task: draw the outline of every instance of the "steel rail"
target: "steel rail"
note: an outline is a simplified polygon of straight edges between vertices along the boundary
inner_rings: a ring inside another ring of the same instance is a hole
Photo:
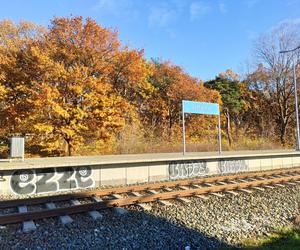
[[[136,192],[148,190],[153,190],[165,188],[173,188],[177,186],[183,186],[200,185],[206,183],[211,183],[229,181],[241,179],[253,178],[258,177],[266,177],[274,175],[288,174],[300,172],[300,168],[294,168],[292,169],[284,169],[261,172],[243,173],[232,175],[227,175],[210,177],[206,177],[190,179],[184,179],[173,181],[168,181],[138,185],[134,185],[121,187],[105,188],[105,189],[80,192],[69,194],[55,195],[30,198],[7,200],[0,202],[0,209],[8,208],[13,207],[25,205],[36,205],[45,203],[50,202],[59,202],[74,199],[88,198],[92,196],[96,196],[101,197],[110,195],[115,194],[121,194],[131,192]]]
[[[0,225],[7,224],[39,219],[59,216],[69,214],[67,215],[74,214],[95,210],[99,210],[119,206],[123,206],[135,204],[151,202],[160,200],[164,200],[175,199],[179,197],[187,197],[191,196],[207,194],[215,192],[231,191],[236,190],[254,187],[262,187],[265,185],[269,185],[282,183],[294,181],[300,181],[300,174],[298,175],[276,178],[261,180],[250,181],[233,184],[220,185],[216,186],[203,187],[191,189],[179,190],[154,194],[149,194],[135,197],[119,198],[111,200],[106,200],[98,202],[87,203],[87,204],[74,205],[67,207],[51,209],[44,209],[40,211],[35,211],[23,213],[17,213],[5,215],[0,216]]]

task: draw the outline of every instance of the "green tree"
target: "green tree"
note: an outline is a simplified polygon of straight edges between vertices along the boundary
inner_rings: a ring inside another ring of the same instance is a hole
[[[231,146],[233,141],[232,137],[231,126],[231,121],[234,121],[236,124],[239,123],[239,119],[238,115],[243,108],[245,103],[242,98],[242,92],[240,87],[240,83],[237,75],[230,70],[227,70],[226,73],[222,73],[217,77],[213,80],[208,81],[203,84],[208,88],[216,90],[220,93],[223,105],[222,106],[222,111],[226,118],[226,131],[229,144]]]

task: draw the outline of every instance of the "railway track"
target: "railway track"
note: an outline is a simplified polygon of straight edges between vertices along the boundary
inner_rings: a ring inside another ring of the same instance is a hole
[[[158,202],[168,204],[164,201],[175,199],[185,202],[190,201],[185,197],[196,197],[204,199],[209,195],[223,196],[225,194],[229,194],[236,195],[240,192],[251,193],[258,190],[262,191],[273,188],[300,184],[300,168],[288,169],[256,173],[248,173],[224,176],[211,177],[155,183],[150,184],[111,188],[69,194],[23,199],[0,201],[0,210],[13,209],[20,212],[7,213],[0,216],[0,225],[30,221],[31,223],[35,220],[52,217],[66,216],[79,213],[88,212],[100,210],[115,207],[119,207],[131,205],[137,205],[145,208],[145,203]],[[26,208],[33,206],[43,206],[46,208],[31,211]],[[54,203],[66,202],[69,206],[59,207]]]

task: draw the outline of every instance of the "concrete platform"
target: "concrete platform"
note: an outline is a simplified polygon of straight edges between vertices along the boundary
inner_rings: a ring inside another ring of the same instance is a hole
[[[51,193],[76,189],[82,189],[106,186],[123,185],[190,178],[213,175],[220,175],[244,172],[296,167],[300,167],[300,152],[289,150],[283,151],[254,151],[224,152],[221,156],[217,152],[189,153],[185,155],[181,153],[125,155],[93,156],[38,158],[25,159],[25,162],[17,161],[9,162],[6,160],[0,160],[0,194],[4,194],[21,195]]]
[[[293,150],[264,150],[260,151],[225,151],[220,155],[216,152],[193,152],[184,154],[180,153],[168,153],[146,154],[135,154],[113,155],[89,156],[54,157],[38,158],[28,158],[24,160],[24,162],[17,160],[10,161],[5,159],[0,159],[0,170],[15,169],[13,170],[28,168],[34,169],[35,168],[64,167],[72,166],[99,165],[114,165],[119,164],[146,163],[187,160],[196,160],[201,159],[205,160],[214,159],[243,158],[253,158],[282,155],[283,156],[300,155],[300,152]]]

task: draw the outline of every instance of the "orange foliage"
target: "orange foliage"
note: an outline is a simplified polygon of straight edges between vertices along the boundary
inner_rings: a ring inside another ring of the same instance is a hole
[[[146,115],[152,120],[150,121],[157,120],[157,125],[151,127],[162,125],[163,130],[168,130],[168,136],[171,141],[174,133],[175,135],[180,136],[181,119],[182,100],[204,101],[209,102],[216,102],[220,103],[220,96],[218,92],[213,90],[210,90],[204,87],[202,82],[196,78],[192,77],[183,71],[179,66],[173,65],[169,62],[153,62],[155,70],[150,80],[155,87],[157,96],[159,95],[158,101],[156,103],[157,106],[154,105],[150,106],[152,113]],[[194,121],[195,124],[196,122],[203,118],[199,117],[192,120],[188,119],[186,124],[191,128],[192,124],[188,125]],[[200,128],[198,122],[198,129],[202,130]]]
[[[116,31],[104,28],[89,18],[74,17],[70,18],[56,18],[52,20],[49,29],[44,29],[36,25],[25,22],[15,25],[9,21],[0,22],[0,112],[2,127],[1,134],[6,137],[13,134],[31,135],[29,143],[50,155],[57,154],[71,155],[80,153],[80,149],[87,145],[95,145],[95,150],[106,149],[101,152],[108,152],[107,148],[120,137],[125,128],[129,131],[141,131],[140,135],[162,137],[171,139],[180,137],[181,119],[181,104],[183,99],[188,100],[214,102],[220,102],[220,95],[216,91],[205,88],[200,80],[190,76],[179,67],[168,62],[150,62],[145,59],[143,50],[134,50],[122,46]],[[200,117],[188,118],[187,123],[190,137],[198,138],[203,135],[204,127],[199,127],[199,123],[208,125],[210,120],[205,120]]]

